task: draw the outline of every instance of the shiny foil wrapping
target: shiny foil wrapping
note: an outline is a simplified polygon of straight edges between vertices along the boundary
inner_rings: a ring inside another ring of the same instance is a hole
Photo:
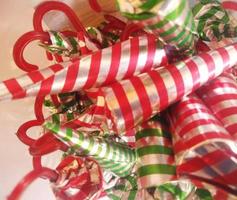
[[[136,176],[128,176],[124,178],[119,180],[115,186],[107,190],[106,191],[108,195],[108,197],[112,199],[129,200],[144,199],[148,200],[167,199],[185,199],[188,197],[196,198],[198,197],[195,193],[195,188],[192,183],[188,180],[184,180],[174,181],[164,184],[158,187],[154,187],[143,189],[138,189],[137,183]],[[207,195],[203,194],[202,197],[207,197]]]
[[[89,198],[92,200],[97,200],[102,190],[101,188],[102,184],[100,168],[98,164],[91,160],[84,160],[80,158],[73,156],[67,156],[59,164],[56,169],[59,175],[57,179],[54,183],[51,183],[52,189],[55,195],[58,200],[73,199],[78,199],[85,200]]]
[[[215,0],[209,0],[207,1],[202,1],[196,4],[193,10],[194,19],[197,27],[197,31],[199,35],[199,37],[203,40],[209,41],[218,40],[218,41],[224,38],[232,38],[237,36],[237,24],[236,22],[222,6],[220,2]]]
[[[163,125],[159,121],[151,120],[142,125],[142,129],[136,133],[136,149],[138,157],[137,164],[136,162],[138,177],[138,187],[141,188],[157,187],[166,183],[176,178],[176,169],[174,161],[174,153],[172,148],[171,137],[170,133],[166,131]]]
[[[77,90],[90,88],[108,84],[116,80],[120,80],[143,72],[167,63],[165,50],[161,49],[157,47],[156,38],[152,35],[146,36],[136,37],[123,42],[117,43],[114,46],[103,49],[81,58],[78,61],[56,64],[61,67],[60,71],[45,77],[41,75],[42,70],[29,73],[16,78],[4,81],[0,83],[0,100],[7,99],[12,99],[23,98],[29,96],[45,95],[52,94],[75,91]]]
[[[214,0],[199,0],[193,10],[189,8],[189,1],[183,0],[117,0],[118,6],[125,19],[119,20],[108,15],[103,18],[102,14],[114,12],[115,1],[97,0],[80,1],[62,0],[73,9],[87,27],[98,25],[102,20],[113,19],[108,25],[106,34],[100,30],[99,34],[83,36],[82,32],[86,27],[73,27],[71,22],[77,18],[60,14],[58,7],[45,15],[43,20],[49,30],[51,42],[41,44],[48,52],[48,60],[52,52],[59,63],[46,68],[27,73],[19,77],[0,82],[0,100],[24,98],[30,96],[36,96],[35,111],[36,119],[25,123],[19,128],[18,137],[28,145],[30,153],[33,157],[34,168],[40,168],[41,156],[59,149],[64,151],[60,164],[53,170],[55,177],[49,177],[53,191],[57,199],[64,200],[72,199],[109,200],[174,200],[200,200],[215,200],[236,199],[237,193],[237,114],[237,82],[230,73],[237,62],[237,46],[231,38],[237,35],[237,21]],[[37,139],[31,139],[27,134],[28,129],[37,125],[42,126],[44,135]],[[103,45],[103,37],[107,34],[114,35],[113,28],[120,28],[116,36],[122,40],[113,45],[109,42]],[[41,104],[45,95],[51,95],[48,105],[52,115],[45,118]],[[62,34],[63,29],[77,31],[73,41]],[[88,5],[92,3],[101,5],[101,13],[95,14]],[[29,179],[22,179],[16,190],[28,183]],[[196,38],[202,43],[201,49],[195,48]],[[130,34],[129,40],[122,41],[126,34]],[[101,49],[96,45],[98,41],[105,48]],[[212,50],[192,56],[197,52]],[[132,38],[131,35],[145,35]],[[228,3],[233,4],[223,0],[226,8]],[[60,59],[70,61],[61,63]],[[34,19],[34,30],[37,24]],[[56,2],[50,2],[46,7]]]
[[[130,175],[137,158],[135,151],[129,148],[128,146],[114,142],[108,141],[105,139],[92,136],[83,135],[81,132],[76,132],[69,128],[60,128],[60,125],[49,122],[45,124],[46,129],[52,131],[59,140],[60,140],[70,147],[74,149],[78,156],[89,156],[96,160],[100,165],[101,167],[114,173],[119,176],[125,176]]]
[[[221,121],[223,125],[235,140],[237,139],[237,83],[233,75],[229,73],[223,73],[223,74],[198,90],[197,91],[198,94],[209,108],[210,108],[215,116]]]
[[[185,0],[179,0],[173,1],[169,0],[153,1],[145,1],[137,0],[139,1],[122,0],[118,0],[118,3],[120,10],[124,16],[131,20],[135,21],[136,23],[140,24],[148,30],[155,34],[160,40],[171,45],[175,46],[177,49],[187,51],[188,52],[193,50],[195,38],[196,30],[193,18],[191,9],[189,7],[189,2]]]
[[[121,133],[126,132],[140,123],[147,120],[155,114],[165,109],[170,105],[198,88],[202,85],[221,74],[225,70],[235,65],[237,61],[236,55],[236,45],[232,45],[195,56],[179,63],[150,71],[120,82],[116,82],[110,86],[102,88],[104,98],[107,109],[110,114],[110,118],[114,125],[115,132]]]
[[[227,187],[232,191],[236,191],[237,180],[236,176],[237,170],[237,161],[236,159],[237,145],[219,120],[215,118],[211,111],[197,96],[193,94],[183,98],[180,102],[172,106],[169,113],[169,117],[171,126],[171,130],[173,137],[173,142],[177,168],[177,172],[180,176],[184,175],[188,176],[192,175],[196,177],[200,177]]]

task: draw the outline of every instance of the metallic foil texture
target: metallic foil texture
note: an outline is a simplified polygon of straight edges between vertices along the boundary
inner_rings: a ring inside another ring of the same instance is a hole
[[[194,46],[196,31],[191,9],[189,7],[189,2],[185,0],[179,0],[173,1],[169,0],[153,1],[145,1],[137,0],[139,1],[123,0],[118,0],[118,3],[120,10],[124,16],[131,20],[133,20],[139,24],[141,24],[146,29],[155,34],[160,40],[166,44],[172,45],[178,49],[183,51],[182,53],[184,54],[192,52]]]
[[[97,51],[92,54],[82,57],[78,61],[62,63],[57,64],[63,69],[56,73],[50,75],[52,76],[44,78],[45,77],[40,76],[41,71],[35,71],[29,74],[25,74],[20,77],[4,81],[0,83],[0,100],[7,99],[13,99],[22,98],[30,96],[44,96],[44,95],[61,93],[74,91],[82,89],[88,89],[92,87],[97,87],[102,85],[106,85],[116,80],[120,80],[143,72],[167,63],[165,50],[157,48],[156,38],[152,35],[147,36],[136,37],[123,42],[117,43],[113,46]]]
[[[232,45],[195,56],[184,61],[179,62],[176,64],[153,70],[125,80],[115,83],[110,86],[102,88],[104,98],[107,109],[110,114],[110,118],[114,125],[114,131],[121,134],[129,130],[138,124],[147,120],[159,112],[167,108],[171,104],[179,100],[184,96],[192,92],[207,82],[215,78],[223,72],[223,71],[228,69],[237,63],[236,52],[236,45]]]
[[[131,149],[125,145],[105,140],[106,139],[91,136],[87,136],[80,132],[76,132],[69,128],[60,128],[60,125],[47,122],[45,125],[46,129],[52,131],[59,140],[60,140],[70,147],[74,148],[78,156],[90,156],[96,160],[103,168],[109,170],[117,175],[122,177],[131,174],[131,170],[132,170],[137,158],[135,152]]]
[[[236,141],[237,137],[237,83],[233,75],[229,73],[223,73],[223,74],[204,86],[198,90],[197,91],[198,94],[209,108],[210,108],[214,115],[221,121],[223,125],[230,134]]]
[[[177,168],[177,172],[180,176],[185,175],[187,176],[192,175],[207,179],[212,182],[218,183],[229,188],[231,190],[236,190],[237,180],[235,175],[237,172],[237,159],[236,161],[237,144],[233,141],[231,136],[223,126],[219,120],[215,118],[211,111],[198,97],[193,94],[183,98],[180,102],[172,106],[169,113],[169,117],[171,126],[171,130],[173,137],[173,142]]]

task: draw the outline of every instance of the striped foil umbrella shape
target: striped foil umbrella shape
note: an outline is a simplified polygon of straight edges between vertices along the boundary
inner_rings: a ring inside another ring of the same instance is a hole
[[[220,75],[225,70],[233,66],[237,63],[236,50],[236,44],[214,50],[207,53],[203,53],[176,64],[150,71],[113,84],[102,88],[103,96],[110,117],[107,117],[113,121],[115,131],[119,133],[125,132],[140,123],[147,120],[152,116],[168,107],[171,104],[181,99],[183,96],[188,94],[195,90],[207,82]]]
[[[199,37],[203,40],[209,41],[216,40],[220,40],[224,38],[228,38],[235,37],[237,36],[237,23],[232,20],[227,12],[222,6],[220,2],[208,0],[209,1],[202,1],[195,5],[193,9],[193,13],[195,22],[197,27],[197,31],[199,35]]]
[[[143,72],[167,63],[165,50],[161,49],[157,46],[156,38],[152,35],[146,35],[148,36],[135,37],[123,42],[116,43],[115,45],[95,52],[89,55],[82,57],[77,61],[66,63],[64,68],[59,72],[52,75],[42,80],[37,70],[32,76],[26,75],[20,77],[7,80],[0,83],[0,100],[7,99],[14,99],[23,98],[29,96],[45,95],[52,94],[69,92],[108,84],[116,80],[120,80]],[[41,79],[40,83],[33,80],[35,80]]]
[[[79,132],[74,131],[69,128],[61,128],[60,125],[48,122],[44,125],[46,129],[52,131],[56,137],[67,145],[75,149],[78,155],[89,156],[93,158],[105,169],[114,173],[119,176],[126,176],[130,174],[137,159],[135,151],[124,145],[115,142],[107,141],[102,138],[90,136],[86,136]]]
[[[235,139],[236,141],[237,137],[237,83],[233,75],[229,73],[225,73],[215,79],[198,90],[197,89],[197,93],[202,99],[205,103],[212,111],[215,116],[221,121],[223,125],[226,129]]]
[[[176,159],[177,169],[177,174],[181,175],[184,174],[198,176],[210,180],[215,183],[226,185],[231,189],[236,190],[237,182],[237,162],[236,158],[237,152],[237,144],[233,141],[231,136],[222,125],[221,122],[216,119],[210,109],[195,95],[191,95],[183,98],[180,102],[176,104],[170,109],[169,116],[173,138],[173,142]]]
[[[141,125],[141,130],[136,133],[136,148],[138,159],[136,164],[138,177],[138,188],[144,188],[157,187],[172,180],[176,178],[176,169],[174,161],[174,153],[172,147],[171,137],[170,133],[166,131],[161,123],[158,121],[151,120]]]
[[[167,44],[175,46],[179,50],[192,50],[196,33],[195,26],[193,18],[191,9],[189,7],[189,2],[186,0],[178,0],[174,1],[170,0],[164,0],[144,1],[140,0],[136,1],[124,0],[118,0],[118,3],[120,10],[124,16],[131,20],[134,20],[156,35],[162,41]]]

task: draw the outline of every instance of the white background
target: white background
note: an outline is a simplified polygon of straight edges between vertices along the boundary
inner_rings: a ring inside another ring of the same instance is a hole
[[[0,181],[0,199],[6,199],[6,197],[25,174],[32,170],[31,158],[28,152],[28,148],[22,143],[18,139],[15,134],[19,126],[26,121],[33,119],[33,99],[25,99],[21,100],[8,102],[0,102]],[[17,38],[26,32],[32,30],[32,23],[33,5],[37,3],[36,1],[22,0],[11,0],[3,1],[0,1],[0,20],[1,18],[0,28],[0,81],[8,78],[17,76],[23,72],[16,67],[12,59],[12,48]],[[51,200],[55,199],[47,182],[43,180],[38,180],[33,184],[31,185],[21,199],[24,200]],[[27,54],[30,59],[29,60],[33,63],[39,63],[41,67],[47,65],[46,59],[42,59],[44,52],[37,47],[27,49]]]

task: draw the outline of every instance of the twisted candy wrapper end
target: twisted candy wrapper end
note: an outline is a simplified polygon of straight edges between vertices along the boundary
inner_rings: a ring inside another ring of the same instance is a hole
[[[16,99],[31,96],[35,96],[62,93],[80,90],[109,84],[109,83],[129,77],[151,69],[167,63],[166,54],[165,50],[158,48],[155,36],[150,34],[145,36],[137,37],[132,38],[123,42],[119,42],[112,46],[95,52],[89,55],[82,57],[77,61],[73,62],[59,64],[60,66],[64,64],[64,68],[58,72],[45,75],[40,71],[36,71],[17,78],[7,80],[0,83],[0,100],[7,99]]]

